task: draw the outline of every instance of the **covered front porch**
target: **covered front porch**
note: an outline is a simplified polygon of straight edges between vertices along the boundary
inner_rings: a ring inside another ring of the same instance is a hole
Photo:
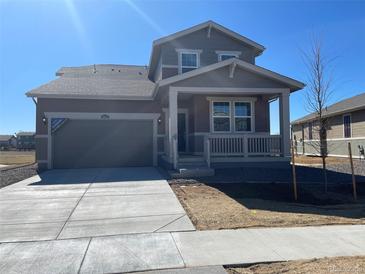
[[[274,162],[282,161],[289,162],[290,152],[289,89],[285,88],[254,88],[184,87],[170,86],[166,92],[164,113],[166,133],[164,137],[164,153],[161,158],[175,169],[187,164],[205,165],[208,167],[215,166],[221,163]],[[269,104],[278,98],[279,101],[280,133],[275,135],[270,134],[270,121]]]

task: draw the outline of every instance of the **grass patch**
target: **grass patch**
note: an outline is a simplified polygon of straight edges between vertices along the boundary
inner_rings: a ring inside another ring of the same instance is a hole
[[[15,165],[30,164],[35,162],[35,151],[0,151],[0,164],[5,165]]]

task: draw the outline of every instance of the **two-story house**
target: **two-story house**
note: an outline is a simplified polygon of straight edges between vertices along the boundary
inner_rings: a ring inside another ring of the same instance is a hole
[[[34,150],[35,148],[35,133],[33,132],[27,132],[21,131],[17,133],[16,134],[16,146],[18,150]]]
[[[56,72],[58,78],[28,92],[27,96],[36,98],[36,157],[40,167],[51,168],[65,168],[143,166],[161,165],[176,169],[185,165],[196,165],[216,166],[222,163],[237,163],[289,161],[290,149],[289,94],[303,88],[305,84],[256,65],[255,60],[266,49],[261,45],[212,21],[209,21],[154,41],[148,67],[128,65],[94,65],[78,67],[63,67]],[[269,102],[279,98],[280,120],[280,135],[270,135]]]

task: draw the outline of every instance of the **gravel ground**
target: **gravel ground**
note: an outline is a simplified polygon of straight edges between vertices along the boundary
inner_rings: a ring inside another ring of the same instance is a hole
[[[11,184],[15,183],[30,177],[38,174],[37,171],[37,164],[33,164],[29,165],[11,168],[5,168],[0,170],[0,188],[4,187]]]
[[[350,164],[330,164],[328,167],[329,170],[342,173],[351,174],[351,171]],[[354,160],[354,170],[355,174],[362,176],[365,176],[365,160]]]
[[[343,257],[327,258],[307,260],[303,260],[283,262],[264,264],[259,264],[253,265],[246,267],[227,267],[226,269],[229,274],[276,274],[280,273],[293,274],[329,274],[327,273],[356,274],[365,273],[365,257],[361,256],[355,257]]]

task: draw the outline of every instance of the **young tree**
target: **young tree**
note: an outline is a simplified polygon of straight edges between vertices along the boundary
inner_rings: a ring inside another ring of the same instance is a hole
[[[319,139],[319,141],[310,142],[310,144],[322,158],[322,165],[324,180],[325,192],[327,192],[327,184],[328,186],[326,163],[326,157],[328,156],[327,137],[326,133],[327,125],[327,120],[325,116],[326,108],[330,97],[333,91],[332,88],[332,63],[335,58],[329,58],[324,55],[322,42],[318,39],[313,39],[310,48],[308,52],[303,52],[303,58],[307,68],[308,77],[307,82],[306,103],[307,109],[315,114],[312,125],[312,130],[316,131],[316,135]]]

